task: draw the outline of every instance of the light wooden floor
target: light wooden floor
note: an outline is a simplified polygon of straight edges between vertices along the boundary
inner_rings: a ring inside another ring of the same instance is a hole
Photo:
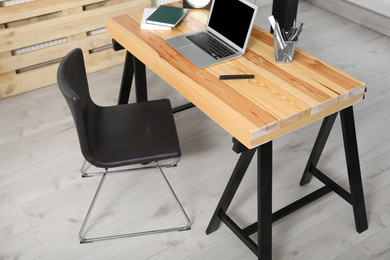
[[[238,157],[232,150],[231,136],[196,108],[175,115],[183,153],[179,166],[165,171],[193,223],[190,231],[147,236],[79,245],[77,234],[100,178],[80,178],[79,168],[83,160],[78,145],[75,129],[66,103],[55,85],[0,101],[0,254],[0,259],[212,259],[255,259],[254,255],[224,226],[209,236],[205,235],[205,230]],[[390,38],[313,6],[300,0],[298,20],[305,22],[305,28],[300,38],[299,47],[365,82],[368,87],[367,98],[355,106],[356,121],[369,227],[363,234],[355,232],[352,208],[336,195],[332,194],[273,224],[273,259],[360,259],[390,259],[390,120],[388,114],[390,110]],[[140,173],[110,175],[94,211],[100,217],[92,217],[88,234],[110,231],[119,232],[157,226],[141,224],[148,220],[163,226],[184,223],[171,203],[165,203],[164,187],[155,169]],[[317,122],[274,141],[274,211],[312,191],[320,185],[316,180],[304,187],[297,185],[321,122]],[[256,190],[253,164],[228,211],[240,225],[250,224],[256,220],[255,206]],[[340,127],[337,121],[320,163],[320,168],[346,188],[347,182]],[[89,76],[92,95],[96,102],[103,105],[115,105],[122,71],[121,65]],[[183,97],[148,70],[149,95],[151,99],[169,97],[174,105],[185,103]],[[267,20],[271,7],[267,6],[259,11],[257,24],[268,30]]]

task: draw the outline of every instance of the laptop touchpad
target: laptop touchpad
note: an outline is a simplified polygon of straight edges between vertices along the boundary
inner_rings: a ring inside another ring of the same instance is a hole
[[[186,58],[196,65],[196,66],[201,68],[205,66],[205,62],[210,58],[208,55],[203,52],[199,50],[196,47],[189,45],[181,47],[180,46],[179,50]]]

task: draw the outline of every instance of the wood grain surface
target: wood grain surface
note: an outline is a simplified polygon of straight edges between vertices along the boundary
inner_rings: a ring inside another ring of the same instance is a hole
[[[178,26],[170,31],[140,30],[140,23],[143,12],[130,13],[107,19],[106,26],[109,34],[146,65],[232,135],[249,148],[255,147],[263,143],[344,108],[362,99],[364,92],[364,83],[314,57],[300,49],[296,50],[293,62],[288,64],[276,63],[274,57],[274,40],[271,34],[258,27],[254,26],[245,56],[203,69],[199,69],[164,41],[167,39],[205,27],[208,12],[203,10],[191,10],[185,18]],[[217,77],[222,74],[255,74],[255,79],[222,81]],[[171,5],[181,7],[180,3],[176,2]]]

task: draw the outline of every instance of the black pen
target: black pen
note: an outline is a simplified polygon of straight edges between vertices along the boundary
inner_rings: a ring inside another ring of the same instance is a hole
[[[242,74],[240,75],[220,75],[219,78],[220,80],[237,79],[249,79],[254,78],[254,75],[250,74]]]

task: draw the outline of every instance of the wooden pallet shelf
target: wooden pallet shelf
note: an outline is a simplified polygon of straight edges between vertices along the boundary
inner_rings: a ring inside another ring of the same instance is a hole
[[[111,39],[105,30],[105,18],[142,9],[151,6],[151,0],[38,0],[10,6],[4,6],[5,0],[0,0],[0,99],[12,96],[56,83],[56,72],[60,61],[68,52],[77,47],[83,50],[87,71],[89,73],[124,63],[124,51],[114,52],[111,47]]]

